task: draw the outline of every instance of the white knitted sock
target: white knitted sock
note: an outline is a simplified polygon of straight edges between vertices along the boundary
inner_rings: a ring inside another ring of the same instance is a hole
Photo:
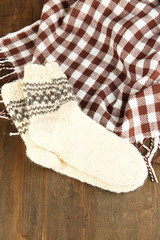
[[[23,87],[24,93],[26,100],[28,112],[30,119],[29,134],[36,144],[54,153],[67,164],[77,169],[82,172],[99,180],[105,182],[107,190],[118,192],[125,192],[133,190],[142,185],[147,176],[147,169],[143,158],[135,147],[123,139],[108,131],[103,127],[92,120],[82,112],[78,106],[69,83],[57,64],[53,63],[54,64],[46,64],[46,67],[34,64],[25,66],[25,71]]]
[[[18,80],[16,81],[11,83],[5,84],[2,88],[2,94],[3,100],[9,113],[10,114],[15,125],[17,129],[25,143],[26,147],[26,151],[29,158],[35,163],[44,167],[55,170],[55,171],[65,175],[69,176],[78,180],[103,189],[108,189],[108,185],[105,182],[95,178],[77,170],[76,168],[72,167],[64,162],[64,161],[60,159],[53,153],[41,148],[34,143],[29,134],[28,129],[30,122],[29,116],[27,110],[22,89],[22,80]]]

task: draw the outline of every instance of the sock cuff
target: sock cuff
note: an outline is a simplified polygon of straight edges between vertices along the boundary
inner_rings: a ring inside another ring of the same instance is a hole
[[[66,76],[61,70],[59,66],[56,62],[52,63],[49,63],[44,66],[43,65],[33,64],[26,65],[24,69],[24,84],[27,83],[31,84],[38,83],[50,83],[54,81],[56,79],[62,78],[66,78]]]
[[[52,80],[60,78],[67,78],[66,76],[61,69],[58,64],[59,63],[54,62],[52,63],[46,63],[45,66],[48,72],[48,73],[50,76]]]
[[[22,79],[20,79],[13,82],[9,83],[3,85],[1,90],[2,98],[4,102],[5,105],[8,105],[10,102],[23,100],[24,98],[24,96],[22,86]]]
[[[4,84],[1,91],[3,100],[7,110],[9,113],[20,135],[25,133],[27,131],[29,123],[29,116],[26,107],[26,105],[23,93],[22,84],[22,80],[18,80],[10,83]]]
[[[72,88],[68,81],[66,76],[61,70],[58,64],[54,62],[55,63],[48,63],[44,66],[35,64],[30,65],[26,65],[25,69],[25,73],[23,87],[24,94],[28,111],[30,118],[32,118],[35,116],[46,114],[58,110],[60,106],[70,101],[71,101],[75,100],[75,96],[72,91]]]

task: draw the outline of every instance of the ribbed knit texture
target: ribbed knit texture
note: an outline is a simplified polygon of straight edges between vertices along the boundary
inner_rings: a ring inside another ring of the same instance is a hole
[[[45,66],[31,65],[27,65],[25,68],[24,81],[24,94],[26,99],[28,111],[30,118],[29,134],[37,145],[50,151],[55,153],[62,161],[76,169],[106,184],[106,189],[116,192],[125,192],[134,190],[139,187],[142,186],[147,176],[147,169],[144,160],[135,147],[119,137],[107,130],[85,115],[78,106],[69,83],[64,75],[55,63],[50,63]]]

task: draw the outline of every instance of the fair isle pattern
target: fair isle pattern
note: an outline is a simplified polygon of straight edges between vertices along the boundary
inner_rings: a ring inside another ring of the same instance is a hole
[[[18,131],[21,135],[26,133],[25,132],[28,130],[29,122],[29,115],[27,111],[26,110],[26,104],[24,99],[17,101],[10,101],[6,106],[6,108],[12,118],[13,121]]]
[[[62,105],[68,102],[68,101],[72,101],[76,100],[76,99],[73,93],[71,85],[69,84],[67,79],[62,77],[61,78],[55,79],[50,82],[35,83],[29,82],[23,84],[23,88],[25,93],[26,104],[27,104],[28,113],[30,117],[35,116],[41,114],[45,114],[49,112],[53,112],[59,109],[61,105]]]

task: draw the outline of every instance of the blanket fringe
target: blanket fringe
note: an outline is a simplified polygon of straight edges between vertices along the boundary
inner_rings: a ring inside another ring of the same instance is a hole
[[[4,75],[1,77],[0,76],[0,81],[5,79],[7,82],[9,82],[7,81],[14,77],[14,73],[16,72],[11,72],[11,73]]]
[[[8,56],[8,49],[2,46],[2,44],[0,41],[0,89],[5,83],[10,82],[16,79],[17,78],[17,74],[15,70],[15,68],[11,62],[9,60],[7,56]]]
[[[0,118],[7,119],[8,120],[12,120],[12,119],[9,114],[8,114],[6,110],[2,110],[4,111],[0,112]]]
[[[2,47],[0,43],[0,91],[1,89],[1,88],[4,84],[12,81],[16,79],[17,77],[17,75],[14,67],[12,63],[8,60],[7,55],[7,49]],[[7,112],[6,110],[2,110],[4,111],[0,112],[0,118],[7,119],[7,120],[11,120],[11,118]],[[0,100],[0,104],[3,103],[3,100]],[[1,93],[0,95],[1,97]]]
[[[151,165],[148,160],[149,156],[150,156],[153,149],[154,143],[153,139],[151,139],[150,147],[148,149],[145,155],[144,156],[144,160],[145,160],[148,171],[149,174],[152,182],[154,182],[155,181],[153,171],[152,172],[153,168],[151,168]],[[143,148],[147,149],[144,147],[146,145],[143,145]]]
[[[153,168],[152,163],[155,163],[160,165],[160,163],[156,162],[160,155],[159,153],[155,159],[154,156],[158,149],[159,151],[160,149],[160,138],[158,137],[154,137],[156,138],[145,139],[140,143],[135,145],[138,149],[144,156],[144,160],[145,160],[148,171],[150,177],[152,182],[157,182],[158,184],[158,180],[156,176],[155,172]],[[150,139],[150,145],[148,142]],[[145,150],[145,154],[144,152]]]
[[[18,132],[14,133],[10,132],[9,135],[10,136],[15,136],[20,135]]]
[[[156,152],[158,148],[159,140],[159,138],[154,138],[153,143],[153,147],[151,152],[148,158],[148,162],[150,169],[151,170],[155,181],[158,183],[158,179],[157,178],[154,170],[151,163],[152,163],[152,158],[153,160],[154,155]]]

